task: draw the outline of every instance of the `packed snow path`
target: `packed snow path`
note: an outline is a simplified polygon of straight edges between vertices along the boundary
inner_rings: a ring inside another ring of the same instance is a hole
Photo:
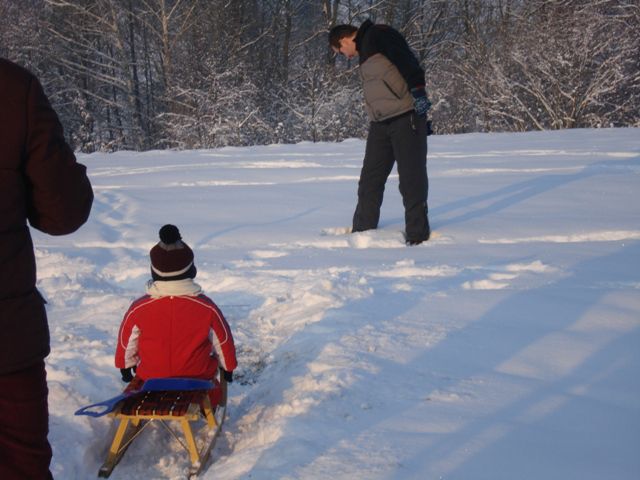
[[[82,155],[79,160],[87,165],[97,198],[88,224],[71,237],[48,237],[34,232],[40,289],[47,299],[53,347],[48,361],[54,477],[61,479],[93,479],[104,456],[112,421],[73,417],[79,406],[116,395],[123,386],[113,365],[115,338],[123,314],[149,277],[148,253],[162,224],[176,223],[195,253],[199,283],[224,311],[235,333],[240,365],[230,391],[229,418],[203,479],[372,479],[637,480],[640,470],[640,129],[613,129],[514,134],[479,134],[429,137],[430,217],[435,234],[430,242],[410,249],[402,243],[403,213],[395,173],[388,182],[379,231],[348,234],[364,147],[359,139],[336,144],[303,144],[179,152],[169,151]],[[163,430],[148,430],[129,451],[111,478],[182,479],[189,458]]]

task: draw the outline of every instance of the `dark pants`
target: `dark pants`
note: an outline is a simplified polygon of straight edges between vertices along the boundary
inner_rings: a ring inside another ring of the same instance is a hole
[[[48,431],[48,392],[44,360],[27,369],[0,376],[0,480],[38,480],[53,479],[49,470],[52,453],[47,437]]]
[[[384,194],[385,184],[395,162],[397,166],[399,177],[399,187],[405,211],[405,231],[408,240],[426,240],[429,235],[427,197],[428,193],[426,120],[412,112],[386,121],[371,123],[366,145],[365,156],[359,182],[358,195],[358,202],[353,219],[353,232],[362,231],[377,228]]]

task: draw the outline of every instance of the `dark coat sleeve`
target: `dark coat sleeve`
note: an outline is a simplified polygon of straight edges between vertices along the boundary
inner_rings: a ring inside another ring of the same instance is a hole
[[[375,25],[372,29],[372,39],[378,52],[381,53],[391,61],[398,69],[410,89],[425,86],[425,72],[421,67],[417,58],[411,50],[403,36],[397,30],[385,25]]]
[[[52,108],[38,80],[32,76],[28,92],[27,105],[27,135],[24,155],[25,161],[24,165],[27,193],[27,218],[32,226],[48,234],[61,235],[70,233],[78,229],[88,219],[93,199],[93,193],[84,165],[77,163],[74,155],[64,138],[62,127],[56,114]]]

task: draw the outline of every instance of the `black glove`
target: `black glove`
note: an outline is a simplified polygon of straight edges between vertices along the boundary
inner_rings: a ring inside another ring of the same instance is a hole
[[[125,382],[129,383],[133,380],[136,369],[136,367],[128,367],[130,368],[120,369],[120,370],[122,381]]]
[[[416,112],[419,116],[426,117],[427,113],[431,106],[431,102],[428,100],[425,88],[423,87],[415,87],[411,89],[411,93],[414,99],[414,108]]]
[[[227,383],[232,383],[233,381],[233,373],[231,372],[229,372],[223,369],[220,369],[221,374],[224,379]]]

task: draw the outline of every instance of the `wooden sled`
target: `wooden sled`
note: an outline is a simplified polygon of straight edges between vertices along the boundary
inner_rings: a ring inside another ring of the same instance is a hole
[[[211,390],[188,390],[142,391],[122,399],[108,415],[119,421],[107,458],[97,473],[99,477],[108,478],[131,444],[145,428],[154,423],[162,425],[189,454],[191,465],[188,474],[194,476],[200,474],[208,459],[219,434],[226,415],[227,385],[224,378],[220,378],[219,383],[214,383],[213,389],[219,389],[218,396],[219,400],[217,405],[212,405],[209,395]],[[206,421],[204,438],[198,444],[192,425],[201,421]],[[183,439],[170,427],[172,423],[177,425],[182,429]],[[129,388],[136,389],[135,384]]]

